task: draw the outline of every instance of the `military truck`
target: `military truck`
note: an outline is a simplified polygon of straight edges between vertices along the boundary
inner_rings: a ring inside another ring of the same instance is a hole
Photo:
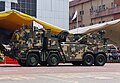
[[[63,31],[58,34],[52,34],[50,29],[46,30],[42,29],[38,30],[25,29],[19,30],[19,29],[15,31],[9,44],[9,47],[12,49],[7,49],[5,45],[2,42],[0,45],[1,50],[4,55],[7,55],[12,58],[18,60],[18,63],[22,66],[29,66],[34,67],[38,65],[39,64],[42,66],[56,66],[60,63],[71,63],[74,65],[78,65],[93,66],[91,65],[99,66],[103,66],[106,62],[107,58],[106,53],[106,38],[104,38],[104,31],[94,32],[96,33],[80,34],[72,34],[66,31]]]

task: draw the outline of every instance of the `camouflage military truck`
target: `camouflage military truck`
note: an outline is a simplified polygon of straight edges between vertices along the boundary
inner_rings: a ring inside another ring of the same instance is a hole
[[[24,29],[22,30],[18,30],[14,33],[10,43],[9,45],[11,49],[8,50],[1,42],[1,45],[0,45],[2,52],[5,54],[3,55],[8,55],[12,58],[18,60],[18,63],[22,66],[36,66],[39,64],[42,66],[48,66],[46,65],[52,66],[56,66],[60,63],[71,63],[74,65],[81,65],[90,66],[94,65],[99,66],[103,66],[106,62],[106,40],[104,37],[104,31],[94,32],[96,33],[82,34],[78,34],[72,35],[74,34],[70,34],[66,31],[63,31],[58,34],[51,34],[51,31],[49,30],[36,30],[34,31],[30,29]]]

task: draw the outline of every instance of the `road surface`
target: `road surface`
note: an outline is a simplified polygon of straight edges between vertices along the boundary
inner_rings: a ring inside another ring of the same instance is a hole
[[[120,79],[120,63],[108,63],[104,66],[89,66],[91,67],[83,66],[74,66],[67,64],[69,65],[62,65],[55,67],[39,67],[41,66],[35,67],[21,67],[18,65],[0,65],[0,83],[119,83]]]

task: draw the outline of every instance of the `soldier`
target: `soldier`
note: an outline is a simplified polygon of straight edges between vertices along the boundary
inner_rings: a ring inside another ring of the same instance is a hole
[[[20,37],[20,35],[19,30],[17,30],[13,33],[12,40],[14,41],[18,41]]]

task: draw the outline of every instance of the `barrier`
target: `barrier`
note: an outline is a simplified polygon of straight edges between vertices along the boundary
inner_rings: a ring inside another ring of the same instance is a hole
[[[18,64],[17,60],[11,59],[11,58],[6,56],[4,61],[0,62],[0,64]]]

